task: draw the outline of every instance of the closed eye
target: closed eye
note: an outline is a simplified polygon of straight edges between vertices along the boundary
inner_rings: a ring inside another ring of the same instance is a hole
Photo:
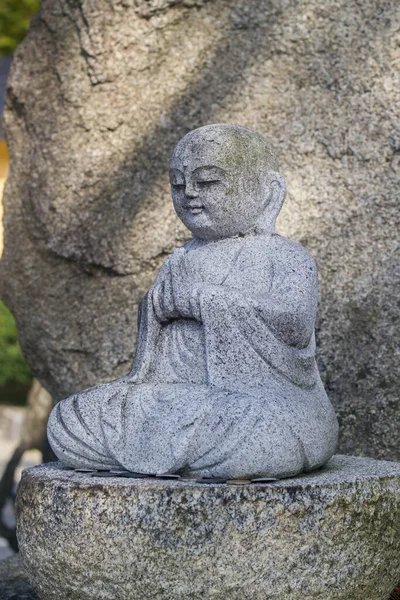
[[[211,180],[201,180],[197,182],[197,184],[202,185],[208,185],[218,183],[222,180],[218,179],[213,179]]]

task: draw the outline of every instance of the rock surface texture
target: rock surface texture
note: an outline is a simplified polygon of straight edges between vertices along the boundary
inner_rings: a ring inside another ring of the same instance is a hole
[[[137,305],[168,253],[188,236],[175,217],[169,198],[167,173],[168,157],[176,142],[189,130],[209,122],[232,122],[250,126],[274,141],[290,193],[277,231],[303,244],[314,255],[320,271],[319,364],[326,388],[337,410],[341,426],[341,450],[347,453],[367,453],[384,458],[399,458],[398,382],[395,331],[400,283],[397,237],[399,223],[397,194],[400,139],[397,114],[400,89],[396,82],[399,53],[398,1],[394,0],[366,0],[362,3],[343,0],[173,0],[77,0],[44,0],[27,38],[16,53],[9,82],[5,126],[11,154],[11,173],[5,191],[5,249],[0,271],[0,293],[15,314],[23,348],[36,376],[57,400],[86,387],[124,375],[129,369],[134,351]]]
[[[189,481],[162,481],[154,479],[106,479],[62,469],[58,462],[24,471],[17,498],[17,529],[21,553],[31,582],[42,600],[117,600],[166,599],[217,600],[281,600],[286,597],[292,600],[386,600],[397,583],[400,570],[400,464],[336,455],[321,472],[263,485],[201,484]]]

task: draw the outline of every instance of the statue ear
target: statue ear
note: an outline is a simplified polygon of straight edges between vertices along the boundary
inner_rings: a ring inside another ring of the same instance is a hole
[[[265,230],[274,231],[275,223],[281,209],[286,196],[287,189],[285,180],[283,178],[278,172],[273,171],[268,173],[265,178],[266,202],[264,213],[260,224],[262,223],[261,228]]]
[[[286,182],[279,172],[270,172],[268,175],[269,201],[267,208],[267,213],[269,211],[275,222],[281,209],[286,196],[287,190]]]
[[[280,173],[276,172],[269,173],[269,184],[271,191],[271,203],[272,201],[277,208],[279,206],[278,210],[278,214],[282,206],[286,196],[287,190],[286,182]]]

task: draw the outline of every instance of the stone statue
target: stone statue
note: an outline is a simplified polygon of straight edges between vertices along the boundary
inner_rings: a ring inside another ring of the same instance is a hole
[[[63,400],[53,409],[48,426],[49,441],[55,453],[65,465],[76,468],[101,469],[123,469],[144,473],[176,473],[191,476],[236,478],[269,476],[282,478],[320,467],[333,455],[337,440],[337,419],[323,387],[316,364],[314,328],[317,308],[317,271],[313,259],[302,246],[276,234],[273,227],[285,197],[286,188],[272,147],[262,136],[244,127],[227,124],[217,124],[199,128],[187,134],[174,149],[170,165],[170,177],[174,207],[178,216],[194,235],[193,240],[171,254],[162,267],[153,286],[142,300],[139,315],[139,340],[132,371],[124,378],[89,389]]]

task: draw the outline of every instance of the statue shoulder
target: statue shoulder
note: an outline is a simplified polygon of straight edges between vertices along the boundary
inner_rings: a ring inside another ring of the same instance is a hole
[[[312,272],[317,273],[317,267],[314,259],[308,250],[299,243],[279,235],[276,234],[271,237],[271,251],[276,261],[282,264],[286,264],[288,268],[304,269],[307,272]]]

